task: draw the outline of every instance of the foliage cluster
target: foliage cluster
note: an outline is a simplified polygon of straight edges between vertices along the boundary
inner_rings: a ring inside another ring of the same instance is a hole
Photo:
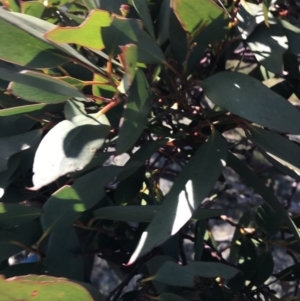
[[[0,273],[11,280],[0,279],[0,300],[26,300],[30,297],[40,300],[102,300],[102,296],[89,284],[90,260],[95,255],[104,258],[120,277],[122,283],[112,291],[106,300],[152,300],[173,301],[198,300],[276,300],[275,292],[270,289],[270,281],[294,282],[296,288],[300,278],[299,217],[290,215],[267,184],[270,173],[280,173],[300,181],[300,146],[296,139],[300,132],[300,113],[294,100],[300,98],[300,76],[297,56],[300,52],[300,23],[295,9],[298,3],[266,0],[261,2],[196,0],[37,0],[33,1],[3,0],[0,9],[0,195]],[[213,208],[213,200],[228,189],[224,168],[232,170],[266,202],[251,212],[246,212],[236,224],[220,210]],[[220,218],[236,227],[228,258],[223,258],[207,221]],[[267,161],[268,170],[259,172],[245,161],[241,150],[246,141]],[[287,250],[295,260],[295,265],[274,274],[273,244]],[[8,258],[23,250],[38,255],[38,262],[9,265]],[[175,183],[165,196],[160,188],[161,178],[171,178]],[[187,258],[183,246],[187,238],[194,244],[194,259]],[[135,275],[140,275],[136,289],[122,294],[123,289]],[[235,130],[240,133],[240,139],[233,142],[226,133]],[[284,300],[296,300],[296,290]],[[121,154],[126,160],[118,163]]]

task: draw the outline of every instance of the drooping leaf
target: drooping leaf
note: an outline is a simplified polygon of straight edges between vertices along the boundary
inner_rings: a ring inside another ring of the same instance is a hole
[[[282,132],[286,132],[292,134],[300,134],[300,114],[298,110],[293,107],[293,105],[276,93],[269,89],[260,82],[252,77],[241,73],[233,72],[220,72],[206,79],[202,83],[205,94],[212,102],[236,115],[262,125]]]
[[[134,7],[138,14],[140,18],[143,22],[145,27],[149,33],[153,38],[155,37],[154,33],[153,22],[150,15],[149,10],[149,8],[146,0],[133,0],[132,2]]]
[[[59,26],[47,32],[45,35],[46,38],[56,43],[73,43],[85,47],[100,50],[104,48],[104,46],[101,34],[101,29],[110,25],[111,21],[109,12],[102,10],[92,10],[85,20],[82,24],[76,27],[63,27]]]
[[[58,300],[65,301],[69,300],[92,301],[91,295],[83,287],[78,284],[74,283],[63,278],[58,278],[47,276],[26,275],[28,276],[22,276],[5,279],[2,275],[0,278],[0,288],[1,292],[6,292],[0,297],[3,301],[6,300],[14,301],[21,300],[27,300],[29,296],[37,301],[49,301]]]
[[[223,12],[220,7],[217,6],[213,1],[207,0],[200,0],[196,1],[190,0],[176,0],[172,2],[172,7],[183,28],[192,36],[194,36],[199,32],[200,28],[209,25],[212,21],[220,16]]]
[[[116,151],[120,154],[129,150],[134,144],[143,131],[146,125],[152,104],[150,91],[148,82],[144,74],[141,70],[137,70],[135,78],[133,83],[130,88],[128,97],[125,108],[124,114],[121,121],[119,136],[117,143]]]
[[[129,19],[118,16],[113,14],[112,17],[111,23],[109,27],[102,28],[101,32],[102,34],[102,38],[104,42],[105,48],[109,56],[112,58],[121,52],[119,46],[123,46],[129,44],[135,44],[138,42],[138,38],[142,30],[142,22],[138,20],[134,19]]]
[[[36,208],[22,205],[14,204],[8,204],[0,203],[0,229],[5,229],[14,227],[23,224],[40,216],[41,212],[41,210]]]
[[[269,27],[264,23],[259,24],[252,34],[248,38],[246,41],[248,45],[258,61],[264,66],[267,70],[276,74],[282,74],[283,70],[283,55],[288,48],[288,40],[281,26],[277,21],[273,15],[270,12],[268,15],[268,21]]]
[[[25,71],[18,74],[12,74],[12,78],[15,78],[13,82],[9,85],[8,89],[16,96],[28,101],[53,104],[63,102],[72,97],[84,97],[84,95],[72,86],[58,79],[56,79],[47,75],[35,72],[29,71]],[[4,75],[7,76],[7,73]]]
[[[137,49],[136,45],[132,44],[129,44],[125,46],[120,46],[122,52],[120,56],[123,66],[125,72],[122,80],[118,88],[122,93],[127,93],[127,92],[131,85],[135,77],[137,64]]]
[[[298,145],[286,138],[274,132],[265,130],[257,127],[251,127],[246,133],[248,139],[249,139],[263,151],[262,153],[267,155],[274,159],[276,165],[280,170],[282,165],[291,170],[300,176],[300,160],[299,156],[300,148]]]
[[[238,159],[232,153],[228,153],[228,159],[227,163],[236,173],[240,175],[244,182],[255,190],[259,194],[262,196],[265,201],[273,210],[273,212],[276,212],[287,225],[297,241],[300,245],[300,234],[296,226],[291,218],[283,206],[270,190],[265,185],[262,180],[261,180],[242,162]]]
[[[130,259],[129,264],[133,263],[138,257],[148,252],[155,247],[161,244],[171,236],[177,233],[180,229],[192,216],[194,212],[200,205],[202,201],[209,193],[220,174],[226,162],[227,150],[227,144],[223,137],[218,132],[214,131],[210,137],[197,151],[184,168],[174,183],[170,191],[167,195],[162,205],[162,209],[157,213],[146,230],[143,233],[139,243],[134,253]]]
[[[56,230],[51,233],[46,253],[46,257],[43,263],[48,272],[49,275],[71,279],[78,281],[84,281],[84,267],[83,258],[80,253],[79,243],[77,234],[73,226],[69,225],[61,230]]]
[[[258,225],[263,231],[269,235],[274,235],[279,231],[281,224],[281,220],[280,215],[276,212],[274,212],[270,206],[266,204],[263,204],[258,207],[256,211],[255,218]]]
[[[195,283],[195,276],[198,276],[208,278],[213,278],[220,277],[225,279],[229,279],[235,276],[239,271],[237,268],[222,263],[212,262],[192,262],[185,266],[180,266],[179,264],[172,262],[166,262],[158,271],[154,276],[154,279],[161,282],[166,284],[175,286],[194,287]]]
[[[7,168],[7,161],[11,156],[24,150],[28,149],[33,146],[38,144],[40,140],[42,132],[41,130],[35,130],[22,134],[13,136],[5,137],[0,139],[1,150],[0,165],[0,172],[6,170]]]
[[[52,182],[58,178],[71,172],[82,170],[86,165],[90,163],[97,150],[99,150],[103,144],[110,128],[106,116],[102,115],[96,119],[93,115],[82,115],[75,117],[72,121],[66,120],[59,123],[47,133],[40,144],[35,155],[33,170],[34,173],[33,178],[34,189],[38,189]]]

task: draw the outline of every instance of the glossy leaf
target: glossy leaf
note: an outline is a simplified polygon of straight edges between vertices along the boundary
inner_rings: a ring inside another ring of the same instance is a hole
[[[150,15],[148,6],[146,0],[133,0],[132,2],[134,7],[138,14],[140,18],[143,22],[145,27],[150,34],[153,38],[155,37],[154,33],[153,22]]]
[[[28,101],[46,103],[53,104],[63,102],[72,97],[84,97],[84,95],[72,86],[60,80],[54,78],[47,75],[35,72],[29,71],[25,71],[20,74],[15,74],[12,76],[17,78],[9,85],[8,89],[16,96],[24,99]]]
[[[192,262],[185,266],[178,265],[177,263],[171,262],[166,262],[158,271],[154,276],[154,279],[161,282],[166,284],[175,286],[194,287],[195,283],[195,276],[198,276],[208,278],[215,278],[220,277],[225,279],[229,279],[235,276],[239,271],[238,269],[228,265],[222,263],[212,262]]]
[[[11,156],[24,150],[28,149],[33,146],[38,144],[41,138],[42,131],[40,130],[33,130],[35,131],[30,131],[26,133],[18,135],[6,137],[0,139],[1,150],[0,165],[0,172],[6,170],[7,168],[7,161]]]
[[[102,10],[93,10],[87,17],[84,22],[80,25],[76,27],[56,27],[50,31],[48,31],[45,35],[46,38],[56,43],[73,43],[81,46],[95,49],[100,50],[104,48],[104,46],[101,34],[101,29],[110,25],[111,21],[109,12]]]
[[[128,264],[133,263],[136,259],[161,244],[171,236],[177,233],[181,228],[192,216],[194,212],[200,205],[203,200],[209,193],[219,176],[226,163],[227,151],[227,145],[222,135],[214,131],[210,137],[196,152],[184,168],[175,181],[170,191],[167,195],[162,205],[162,209],[157,213],[147,228],[143,233],[139,243]]]
[[[267,27],[265,23],[261,23],[249,37],[246,42],[257,59],[267,70],[276,74],[282,74],[283,70],[283,55],[288,48],[288,40],[284,32],[273,15],[270,12],[268,16],[268,21],[269,27]]]
[[[27,300],[29,295],[37,301],[52,301],[58,299],[62,301],[73,300],[88,301],[92,301],[92,297],[83,287],[79,285],[62,278],[58,278],[47,276],[26,275],[28,276],[21,276],[17,277],[9,278],[5,280],[3,276],[0,279],[0,290],[6,294],[2,296],[2,300],[8,300],[12,301],[23,300]]]
[[[265,201],[273,210],[273,212],[276,212],[286,224],[289,228],[291,232],[295,235],[295,238],[300,245],[300,235],[296,225],[295,225],[293,221],[283,206],[279,201],[269,189],[269,188],[265,186],[264,182],[257,177],[244,163],[239,160],[232,154],[228,152],[228,165],[238,174],[239,174],[245,183],[254,189],[254,191],[262,196]]]
[[[236,115],[261,125],[267,127],[283,132],[294,134],[300,134],[300,114],[298,110],[294,108],[292,104],[277,94],[266,87],[259,81],[245,74],[234,72],[221,72],[206,79],[202,83],[205,94],[212,102]]]
[[[46,254],[46,257],[43,263],[48,272],[49,275],[71,279],[78,281],[84,281],[84,265],[83,258],[80,254],[80,250],[78,238],[76,231],[72,225],[70,225],[60,230],[56,230],[51,233]]]
[[[197,1],[189,0],[176,0],[172,2],[172,7],[183,28],[192,36],[196,35],[202,27],[209,25],[212,21],[220,16],[223,12],[220,7],[217,6],[213,1],[207,0],[201,0]]]
[[[41,210],[36,208],[22,205],[12,204],[8,204],[0,203],[0,229],[5,229],[14,227],[23,224],[36,218],[40,216],[41,212]]]
[[[90,163],[96,152],[101,148],[110,129],[107,119],[103,114],[97,119],[91,115],[82,115],[75,117],[72,121],[66,120],[59,123],[47,133],[40,144],[35,155],[33,170],[34,173],[33,178],[34,189],[38,189],[52,182],[58,178],[71,172],[81,170]]]
[[[280,135],[274,132],[269,131],[256,127],[251,127],[246,133],[248,139],[250,139],[257,146],[261,149],[269,156],[275,160],[275,165],[280,169],[281,165],[289,169],[290,169],[298,175],[300,175],[300,160],[299,156],[300,148],[297,144],[291,141],[287,138]]]
[[[142,30],[142,22],[138,20],[134,19],[127,19],[113,14],[112,16],[111,25],[108,27],[102,28],[101,33],[102,31],[102,38],[104,42],[105,48],[109,56],[112,58],[121,52],[119,46],[123,46],[129,44],[137,44],[139,36]]]
[[[144,74],[141,70],[137,70],[136,74],[135,79],[129,90],[129,94],[125,108],[124,114],[121,121],[119,136],[117,143],[116,151],[120,154],[125,152],[129,150],[134,144],[143,131],[146,125],[150,111],[152,103],[150,91],[148,82]]]

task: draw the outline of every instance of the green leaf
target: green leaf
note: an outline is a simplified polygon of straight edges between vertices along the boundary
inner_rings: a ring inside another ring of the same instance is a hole
[[[283,74],[283,55],[288,48],[288,40],[282,28],[273,15],[269,12],[268,17],[269,28],[264,23],[259,24],[252,34],[249,37],[246,41],[249,47],[257,59],[267,70],[276,74]]]
[[[300,234],[296,226],[291,218],[283,206],[270,190],[265,185],[262,180],[259,179],[244,163],[239,160],[232,154],[228,152],[228,159],[227,164],[238,174],[239,174],[246,184],[253,188],[265,201],[273,210],[273,212],[276,212],[287,225],[297,241],[300,245]]]
[[[82,24],[76,27],[64,27],[58,26],[53,29],[45,34],[46,38],[56,43],[63,43],[76,44],[85,47],[100,50],[104,48],[104,45],[101,34],[101,29],[109,26],[111,22],[109,12],[102,10],[94,10],[90,12],[90,13]]]
[[[247,138],[250,140],[263,151],[262,154],[266,156],[267,160],[269,156],[273,159],[274,165],[285,172],[287,170],[281,168],[282,165],[286,168],[291,170],[300,176],[300,160],[299,156],[300,148],[297,144],[282,136],[274,132],[265,130],[257,127],[251,127],[246,133]]]
[[[257,258],[257,268],[254,276],[251,282],[251,285],[255,287],[259,287],[262,285],[269,279],[273,272],[274,267],[274,263],[272,253],[267,251],[260,254]]]
[[[21,65],[33,68],[48,68],[63,64],[70,60],[64,53],[48,42],[43,38],[41,34],[36,28],[36,26],[31,27],[20,19],[18,13],[13,14],[1,8],[0,9],[0,27],[1,29],[0,38],[1,47],[0,52],[0,59]]]
[[[45,104],[33,104],[31,105],[27,105],[18,107],[14,107],[0,110],[0,116],[4,117],[5,116],[10,116],[14,115],[23,114],[29,113],[41,110],[42,109],[47,107],[47,105]]]
[[[130,88],[128,97],[123,117],[122,118],[119,134],[119,137],[117,141],[116,152],[120,154],[125,152],[129,150],[135,143],[143,131],[147,123],[152,104],[150,91],[148,82],[143,72],[139,69],[136,73],[134,81]]]
[[[43,207],[43,212],[41,216],[41,223],[43,227],[44,232],[49,232],[57,230],[65,227],[71,224],[78,219],[79,219],[82,213],[86,208],[82,205],[82,201],[76,190],[69,186],[63,186],[53,194],[47,201]]]
[[[282,221],[279,214],[272,209],[269,205],[265,204],[263,204],[258,207],[255,214],[255,218],[258,225],[261,229],[262,230],[269,235],[275,235],[279,231],[281,224]]]
[[[127,168],[129,169],[135,166],[132,163],[125,168],[123,167],[111,166],[99,168],[75,180],[75,181],[72,187],[68,186],[64,186],[53,194],[47,201],[43,208],[44,209],[41,217],[41,221],[43,226],[44,232],[49,232],[60,229],[69,225],[76,221],[81,215],[85,211],[96,205],[105,195],[105,187],[107,183],[111,181],[123,170]],[[92,187],[92,189],[87,189],[88,187]]]
[[[234,114],[266,127],[272,128],[281,132],[286,132],[292,134],[300,134],[300,113],[293,105],[276,93],[271,90],[255,79],[245,74],[234,72],[220,72],[208,78],[204,81],[202,83],[205,94],[213,103],[233,113]]]
[[[59,123],[47,133],[40,144],[35,155],[33,170],[34,173],[33,178],[34,189],[38,189],[52,182],[61,176],[68,174],[68,173],[81,170],[91,162],[97,150],[99,150],[105,141],[105,139],[109,132],[110,128],[106,116],[102,115],[96,119],[93,115],[83,115],[75,117],[72,121],[66,120]]]
[[[157,41],[158,45],[161,45],[165,43],[169,38],[169,29],[170,15],[171,9],[170,4],[170,0],[163,0],[161,5],[157,21],[157,36],[158,34]]]
[[[45,270],[41,263],[35,262],[33,263],[28,263],[24,264],[24,263],[19,264],[15,264],[8,267],[3,270],[1,270],[1,275],[2,275],[8,278],[11,277],[21,276],[31,274],[39,274],[37,275],[45,274]]]
[[[137,49],[136,45],[132,44],[129,44],[125,46],[120,46],[122,52],[120,56],[123,63],[123,67],[125,72],[122,80],[118,88],[121,92],[122,93],[127,93],[127,92],[131,85],[135,77],[137,64]]]
[[[269,8],[272,2],[272,0],[263,0],[263,9],[264,17],[266,25],[269,25],[269,21],[268,23],[269,17]]]
[[[36,243],[42,234],[42,230],[40,224],[40,222],[36,221],[31,221],[20,226],[9,229],[4,230],[0,230],[0,262],[24,250],[24,246],[31,246]]]
[[[206,230],[207,224],[208,223],[204,220],[200,221],[196,221],[198,222],[195,224],[195,235],[194,254],[194,261],[200,261],[201,259],[204,247],[204,237]]]
[[[85,108],[83,103],[79,101],[77,101],[73,99],[74,100],[69,100],[65,103],[64,110],[64,114],[66,119],[72,122],[73,121],[73,117],[76,121],[76,117],[82,115],[86,114]]]
[[[296,55],[300,54],[300,29],[297,27],[286,21],[287,20],[280,19],[280,22],[282,26],[282,30],[283,30],[288,40],[289,50],[292,53]]]
[[[146,29],[153,38],[155,37],[153,25],[153,22],[151,18],[148,5],[146,0],[132,0],[133,5],[138,14],[140,18],[143,22]]]
[[[72,86],[62,81],[41,73],[34,72],[30,71],[23,71],[18,74],[10,74],[14,81],[10,84],[8,88],[15,96],[19,97],[28,101],[46,103],[53,104],[63,102],[72,97],[84,97],[84,95]]]
[[[192,262],[185,266],[178,265],[177,263],[171,262],[166,262],[158,271],[154,276],[154,279],[163,283],[174,286],[194,287],[195,283],[195,276],[198,276],[208,278],[213,278],[220,277],[225,279],[229,279],[235,276],[239,271],[237,268],[222,263],[212,262]]]
[[[22,205],[12,204],[8,204],[0,203],[0,229],[5,229],[14,227],[23,224],[36,218],[40,216],[41,212],[41,210],[36,208]]]
[[[140,20],[124,18],[113,14],[112,16],[111,25],[108,27],[102,28],[101,33],[102,31],[102,39],[103,39],[106,51],[111,58],[115,57],[115,56],[121,52],[119,46],[123,46],[129,44],[136,44],[140,35],[142,31],[142,23]]]
[[[137,45],[138,49],[138,62],[143,63],[150,64],[157,63],[166,62],[164,55],[161,49],[156,42],[147,32],[143,31],[139,37]]]
[[[87,292],[85,288],[75,283],[71,282],[66,279],[47,276],[26,275],[28,276],[22,276],[10,278],[5,280],[4,277],[0,277],[0,288],[1,292],[6,292],[0,298],[1,301],[7,300],[14,301],[21,300],[25,300],[29,298],[28,295],[35,299],[35,301],[48,301],[59,300],[64,301],[73,300],[88,301],[92,301],[91,295]]]
[[[21,7],[21,10],[23,14],[27,14],[38,18],[42,19],[42,17],[46,8],[46,7],[43,3],[36,1],[30,1],[26,2],[22,2],[20,3]]]
[[[179,175],[164,201],[160,210],[147,228],[143,233],[139,243],[134,253],[130,259],[129,264],[133,263],[137,258],[145,254],[155,247],[161,244],[171,236],[177,233],[181,228],[192,216],[195,210],[197,210],[203,200],[209,193],[219,176],[226,163],[227,149],[227,144],[225,139],[218,132],[214,131],[209,139],[197,150],[195,154],[190,160]]]
[[[1,138],[0,141],[1,148],[0,167],[0,172],[6,170],[7,168],[7,161],[11,156],[38,144],[40,140],[42,132],[41,130],[34,130],[23,134]]]
[[[209,25],[213,20],[218,18],[223,12],[221,8],[216,5],[213,1],[207,0],[200,0],[196,1],[190,0],[174,0],[172,3],[172,7],[177,17],[185,31],[189,33],[191,36],[195,36],[199,31],[203,27]]]
[[[84,265],[83,258],[80,253],[81,253],[77,234],[73,226],[69,225],[71,226],[66,227],[61,230],[56,230],[51,233],[46,253],[46,257],[43,263],[48,272],[49,275],[71,279],[78,281],[84,281]]]

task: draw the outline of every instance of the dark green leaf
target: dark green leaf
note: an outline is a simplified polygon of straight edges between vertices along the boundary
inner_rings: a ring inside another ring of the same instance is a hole
[[[262,196],[265,201],[273,210],[273,212],[276,212],[286,224],[294,235],[300,245],[300,235],[298,230],[296,226],[291,218],[283,206],[270,190],[265,185],[262,180],[259,179],[244,163],[239,160],[232,154],[228,152],[228,159],[227,164],[238,174],[239,174],[246,184],[253,188],[256,192]]]
[[[282,281],[294,281],[300,278],[300,263],[297,263],[287,268],[276,274],[275,275],[276,278]]]
[[[38,111],[46,107],[48,105],[44,104],[31,104],[33,105],[28,105],[17,107],[9,108],[0,110],[0,116],[9,116],[28,113]]]
[[[254,276],[251,282],[251,285],[255,287],[259,287],[265,283],[269,278],[272,275],[274,267],[274,263],[272,255],[270,252],[264,252],[257,257],[257,268]]]
[[[170,0],[163,0],[161,5],[160,10],[157,21],[157,28],[158,34],[157,41],[158,45],[161,45],[165,43],[169,38],[169,25],[171,8],[170,5]]]
[[[148,120],[148,116],[150,112],[152,103],[150,91],[148,82],[144,74],[141,70],[137,70],[137,72],[133,83],[130,88],[128,97],[125,109],[117,143],[116,152],[120,154],[125,152],[129,150],[135,143],[143,131],[145,127]]]
[[[150,15],[148,6],[146,0],[132,0],[133,5],[138,14],[140,18],[143,22],[146,29],[154,39],[154,36],[155,38],[153,26],[153,22]]]
[[[57,230],[51,233],[46,254],[46,257],[43,263],[48,272],[49,275],[60,277],[64,277],[78,281],[84,281],[84,267],[83,258],[80,253],[79,243],[77,235],[75,230],[72,225],[67,227],[63,228],[63,230]]]
[[[41,212],[41,210],[36,208],[22,205],[12,204],[8,204],[0,203],[0,229],[5,229],[14,227],[23,224],[40,216]]]
[[[257,146],[264,151],[264,153],[271,157],[275,161],[275,165],[281,170],[281,165],[293,171],[299,176],[300,174],[300,160],[299,156],[300,148],[297,144],[282,136],[274,132],[269,131],[256,127],[251,127],[246,133],[248,139],[250,139]]]
[[[287,20],[280,19],[280,22],[282,26],[282,28],[286,36],[287,36],[288,42],[289,47],[288,48],[290,52],[296,55],[300,54],[300,29],[297,27],[286,21]]]
[[[41,138],[42,131],[40,130],[33,130],[35,131],[30,131],[26,133],[18,135],[2,138],[0,140],[1,149],[0,166],[0,172],[6,170],[7,168],[7,160],[13,155],[29,148],[38,144]]]
[[[269,28],[265,23],[259,24],[252,34],[249,37],[246,41],[248,45],[258,61],[264,66],[267,70],[276,74],[283,74],[283,56],[284,52],[288,49],[288,40],[282,28],[273,15],[269,12],[268,17]]]
[[[225,279],[229,279],[235,276],[239,271],[238,269],[231,266],[220,263],[214,262],[192,262],[185,266],[178,265],[177,263],[171,262],[166,262],[158,271],[154,276],[154,279],[161,282],[166,284],[175,286],[194,287],[195,283],[195,276],[198,276],[208,278],[213,278],[220,277]]]
[[[258,225],[264,232],[270,235],[274,235],[279,231],[281,224],[281,220],[280,215],[276,212],[267,204],[262,204],[264,205],[259,206],[256,211],[255,218]]]
[[[276,93],[270,90],[257,80],[245,74],[234,72],[221,72],[210,77],[202,82],[203,88],[206,95],[209,99],[217,105],[241,117],[264,126],[277,130],[281,132],[286,132],[292,134],[300,134],[300,113],[293,105]]]
[[[170,191],[167,195],[162,205],[162,209],[157,213],[146,230],[143,234],[137,247],[129,262],[130,263],[134,262],[136,259],[162,243],[171,236],[177,233],[186,222],[191,218],[193,214],[198,208],[203,200],[209,193],[219,176],[226,163],[227,151],[227,145],[225,140],[219,132],[214,131],[210,137],[197,151],[184,168],[174,183]]]
[[[105,48],[109,56],[113,58],[121,52],[119,46],[123,46],[129,44],[137,44],[139,36],[142,30],[142,22],[138,20],[134,19],[127,19],[116,15],[112,15],[112,20],[110,26],[101,29],[103,41],[104,41]]]

